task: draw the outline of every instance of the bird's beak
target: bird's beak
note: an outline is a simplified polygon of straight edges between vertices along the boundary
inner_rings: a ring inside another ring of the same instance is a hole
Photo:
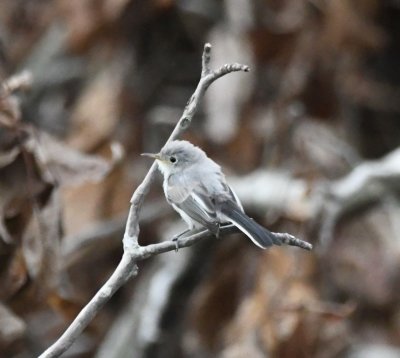
[[[149,157],[155,159],[160,160],[161,158],[159,153],[142,153],[141,156]]]

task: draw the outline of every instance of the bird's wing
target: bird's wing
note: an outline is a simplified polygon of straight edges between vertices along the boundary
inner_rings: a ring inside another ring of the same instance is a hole
[[[274,244],[277,245],[281,245],[282,241],[274,234],[262,226],[252,219],[247,216],[236,203],[231,200],[226,200],[220,204],[220,209],[222,214],[231,222],[237,227],[247,236],[258,246],[262,248],[266,248]]]
[[[171,180],[168,181],[168,182],[164,184],[164,188],[166,197],[169,203],[176,204],[176,205],[186,200],[190,193],[191,188],[184,186],[179,183],[175,183]]]
[[[212,232],[216,234],[218,233],[219,224],[215,212],[211,212],[204,210],[204,208],[198,201],[194,196],[190,195],[186,200],[175,205],[182,210],[195,221],[199,223],[208,229]]]
[[[242,212],[244,211],[243,207],[239,198],[232,188],[227,184],[226,185],[226,189],[229,194],[231,197],[232,201],[236,203],[239,208],[240,208]]]
[[[217,233],[219,225],[214,201],[208,194],[207,190],[200,183],[196,183],[189,190],[187,186],[183,186],[178,184],[174,185],[173,181],[169,181],[167,188],[167,199],[177,207],[183,211],[195,221],[206,227],[213,233]]]

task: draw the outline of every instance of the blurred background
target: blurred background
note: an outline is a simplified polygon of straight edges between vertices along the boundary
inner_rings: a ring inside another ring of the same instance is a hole
[[[139,274],[117,293],[64,356],[69,357],[225,357],[323,357],[382,358],[400,357],[400,116],[400,1],[394,0],[150,0],[4,0],[0,2],[0,75],[2,82],[0,97],[0,357],[35,357],[56,340],[114,270],[121,257],[123,232],[132,193],[152,164],[139,153],[159,150],[177,121],[200,76],[202,51],[205,41],[213,44],[212,68],[236,61],[251,66],[251,73],[232,73],[212,84],[185,138],[200,146],[221,165],[249,214],[272,231],[288,232],[315,245],[312,253],[293,247],[276,247],[263,252],[242,235],[233,235],[144,261],[139,264]],[[160,176],[146,199],[141,215],[140,245],[168,240],[185,226],[163,199]]]

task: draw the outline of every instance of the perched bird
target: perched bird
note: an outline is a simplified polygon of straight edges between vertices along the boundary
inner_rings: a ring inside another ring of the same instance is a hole
[[[177,140],[169,142],[158,154],[145,153],[141,155],[156,159],[159,169],[164,176],[163,187],[167,201],[181,216],[190,228],[179,235],[175,238],[177,239],[190,231],[204,227],[217,236],[221,224],[232,223],[259,247],[264,249],[274,244],[281,245],[282,241],[275,235],[246,215],[239,199],[227,183],[220,166],[207,156],[203,150],[187,141]]]

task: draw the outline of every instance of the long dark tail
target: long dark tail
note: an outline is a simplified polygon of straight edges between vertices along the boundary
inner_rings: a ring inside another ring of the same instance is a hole
[[[273,245],[281,245],[282,241],[272,233],[252,219],[247,216],[233,201],[228,201],[221,204],[220,209],[223,214],[237,227],[247,236],[259,247],[264,249],[269,247]]]

